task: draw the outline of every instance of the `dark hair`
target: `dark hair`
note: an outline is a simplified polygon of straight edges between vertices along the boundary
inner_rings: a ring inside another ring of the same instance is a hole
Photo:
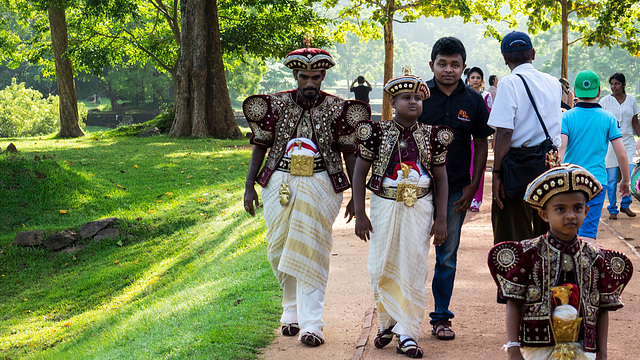
[[[437,55],[443,55],[447,56],[454,55],[459,55],[462,57],[463,63],[466,63],[466,51],[464,46],[460,40],[454,37],[444,37],[437,40],[432,49],[431,56],[431,61],[435,61]]]
[[[509,63],[516,65],[516,66],[525,63],[533,61],[533,49],[526,49],[528,50],[515,51],[506,53],[502,53],[505,60]]]
[[[498,79],[497,75],[490,75],[489,80],[489,82],[490,86],[494,86],[495,81],[499,80]]]
[[[463,72],[463,75],[467,76],[470,70],[470,68],[465,68]]]
[[[357,78],[357,82],[360,84],[363,84],[365,80],[364,76],[360,75],[362,76],[358,76]]]
[[[625,88],[626,84],[626,80],[625,76],[621,73],[617,72],[619,73],[615,73],[609,77],[608,81],[610,84],[612,80],[617,80],[622,83],[623,89],[623,94],[626,94]]]
[[[478,67],[472,67],[468,72],[467,76],[470,77],[472,73],[478,73],[484,81],[484,75],[482,70]]]

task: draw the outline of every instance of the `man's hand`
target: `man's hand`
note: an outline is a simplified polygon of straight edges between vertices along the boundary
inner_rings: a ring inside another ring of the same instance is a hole
[[[348,218],[346,222],[347,223],[349,223],[355,216],[354,203],[353,198],[351,198],[346,207],[344,218]]]
[[[361,239],[366,242],[370,240],[370,234],[373,230],[370,220],[366,214],[361,215],[363,216],[357,216],[355,224],[355,232],[357,236]]]
[[[255,216],[255,210],[259,205],[259,201],[257,193],[255,190],[254,185],[246,185],[245,189],[244,198],[244,208],[246,212],[248,212],[251,216]]]
[[[501,200],[505,198],[505,197],[503,185],[501,178],[495,174],[494,175],[492,179],[492,191],[493,199],[499,207],[501,209],[505,208]]]
[[[446,240],[447,236],[447,230],[446,221],[439,219],[441,220],[436,219],[433,224],[431,230],[431,234],[434,238],[433,239],[433,245],[436,246],[443,244]]]
[[[622,181],[620,184],[620,192],[622,197],[629,196],[630,194],[630,190],[629,183],[627,182]]]
[[[469,184],[462,189],[462,194],[459,200],[458,200],[452,204],[457,207],[455,209],[456,213],[460,213],[466,211],[470,208],[471,203],[479,187],[473,186],[473,184]]]

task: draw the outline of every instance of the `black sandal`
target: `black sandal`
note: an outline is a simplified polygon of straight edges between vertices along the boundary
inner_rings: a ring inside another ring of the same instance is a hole
[[[393,325],[385,330],[381,330],[378,332],[374,341],[374,346],[379,349],[381,349],[388,345],[393,339],[394,334],[392,331]]]
[[[442,340],[451,340],[455,339],[455,332],[450,328],[451,324],[451,322],[447,320],[441,320],[433,324],[432,331],[432,335],[434,335],[437,339]],[[449,332],[453,335],[443,335],[444,332]]]
[[[423,350],[417,345],[416,341],[410,338],[408,338],[403,341],[399,341],[397,347],[397,354],[404,354],[411,358],[423,358]]]
[[[300,341],[305,344],[313,347],[317,347],[325,342],[321,338],[314,334],[309,332],[303,332],[300,337]]]
[[[290,323],[292,324],[287,324],[283,325],[281,329],[283,336],[293,336],[297,335],[300,330],[300,326],[296,323]]]

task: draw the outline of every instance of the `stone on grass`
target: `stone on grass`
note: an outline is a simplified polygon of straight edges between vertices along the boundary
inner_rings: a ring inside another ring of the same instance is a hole
[[[16,147],[13,143],[10,143],[7,147],[6,152],[15,153],[19,152],[18,151]]]
[[[94,236],[94,241],[99,241],[104,239],[108,240],[116,238],[121,235],[119,229],[112,228],[108,228],[100,231]]]
[[[41,230],[34,230],[30,231],[26,231],[18,233],[15,237],[13,243],[17,246],[21,246],[25,247],[30,246],[38,246],[43,243],[44,237],[45,232]]]
[[[76,241],[80,238],[75,232],[68,230],[64,230],[57,233],[48,238],[44,241],[44,245],[48,250],[55,251],[71,246]]]
[[[104,229],[114,223],[118,220],[115,216],[110,218],[102,219],[96,221],[88,222],[82,224],[79,233],[80,236],[84,239],[92,237],[100,231]]]
[[[137,137],[143,137],[160,136],[161,134],[160,130],[156,127],[151,127],[144,130],[137,134]]]

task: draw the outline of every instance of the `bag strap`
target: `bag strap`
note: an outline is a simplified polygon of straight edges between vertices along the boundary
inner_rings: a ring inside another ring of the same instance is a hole
[[[539,112],[528,85],[524,78],[521,74],[516,74],[522,81],[526,90],[528,96],[536,113],[536,114],[543,129],[547,139],[550,139],[550,136],[545,125]]]

